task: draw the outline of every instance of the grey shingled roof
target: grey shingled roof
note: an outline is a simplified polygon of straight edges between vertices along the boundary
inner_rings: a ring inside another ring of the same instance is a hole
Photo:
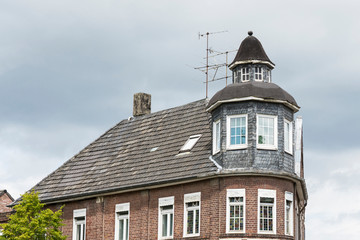
[[[208,102],[204,99],[178,107],[122,121],[108,131],[36,185],[35,190],[39,192],[40,199],[45,202],[54,201],[105,193],[127,189],[195,178],[215,173],[217,169],[213,162],[208,159],[211,154],[211,144],[210,115],[204,110]],[[203,134],[190,153],[179,153],[180,149],[189,137],[197,134]],[[158,147],[156,151],[151,152],[150,149]]]

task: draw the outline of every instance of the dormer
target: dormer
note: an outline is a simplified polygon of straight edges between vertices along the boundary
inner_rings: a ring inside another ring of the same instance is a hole
[[[234,60],[229,66],[229,69],[233,71],[233,83],[239,83],[252,81],[263,82],[271,82],[271,70],[276,66],[271,61],[264,50],[260,41],[256,37],[252,36],[254,32],[250,31],[248,33],[249,36],[244,39],[241,44]]]

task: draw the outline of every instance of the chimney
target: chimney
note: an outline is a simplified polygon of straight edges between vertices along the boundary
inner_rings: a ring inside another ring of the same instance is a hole
[[[144,115],[152,113],[151,112],[151,96],[150,94],[142,93],[136,93],[135,95],[134,93],[133,110],[133,116],[135,117]]]

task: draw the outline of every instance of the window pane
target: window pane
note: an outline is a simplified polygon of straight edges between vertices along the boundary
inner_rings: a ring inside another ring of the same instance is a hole
[[[193,233],[194,217],[194,211],[188,211],[187,226],[187,234],[191,234]]]
[[[123,238],[124,232],[124,220],[123,219],[119,221],[119,238],[120,240],[124,240],[124,236]]]
[[[170,217],[170,231],[168,232],[170,232],[169,236],[172,236],[173,234],[173,215],[171,212]]]
[[[199,223],[200,225],[199,218],[199,210],[196,210],[196,214],[195,225],[195,233],[199,233]]]
[[[163,215],[162,216],[162,236],[167,236],[167,215],[165,214]]]

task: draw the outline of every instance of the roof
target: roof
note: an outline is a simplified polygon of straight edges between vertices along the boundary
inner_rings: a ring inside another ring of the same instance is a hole
[[[271,62],[264,49],[263,48],[261,42],[255,37],[251,35],[254,34],[250,31],[248,32],[249,36],[245,38],[242,42],[236,55],[233,61],[229,66],[230,69],[241,63],[246,63],[250,61],[259,61],[269,65],[272,69],[275,65],[275,64]]]
[[[204,99],[178,107],[122,121],[108,131],[44,179],[34,187],[39,194],[39,198],[44,202],[48,202],[119,191],[126,189],[159,184],[199,177],[216,172],[217,166],[208,158],[211,154],[211,144],[210,115],[204,110],[208,102]],[[187,153],[179,153],[180,149],[191,135],[202,135],[191,151]]]
[[[276,101],[281,102],[297,111],[299,108],[294,98],[288,93],[277,85],[273,83],[251,81],[243,83],[237,83],[231,84],[216,93],[210,100],[207,107],[209,111],[213,109],[217,106],[224,102],[230,102],[246,100]]]
[[[0,189],[0,197],[4,195],[5,193],[11,201],[14,201],[14,198],[8,193],[6,189],[2,189],[1,191]]]

